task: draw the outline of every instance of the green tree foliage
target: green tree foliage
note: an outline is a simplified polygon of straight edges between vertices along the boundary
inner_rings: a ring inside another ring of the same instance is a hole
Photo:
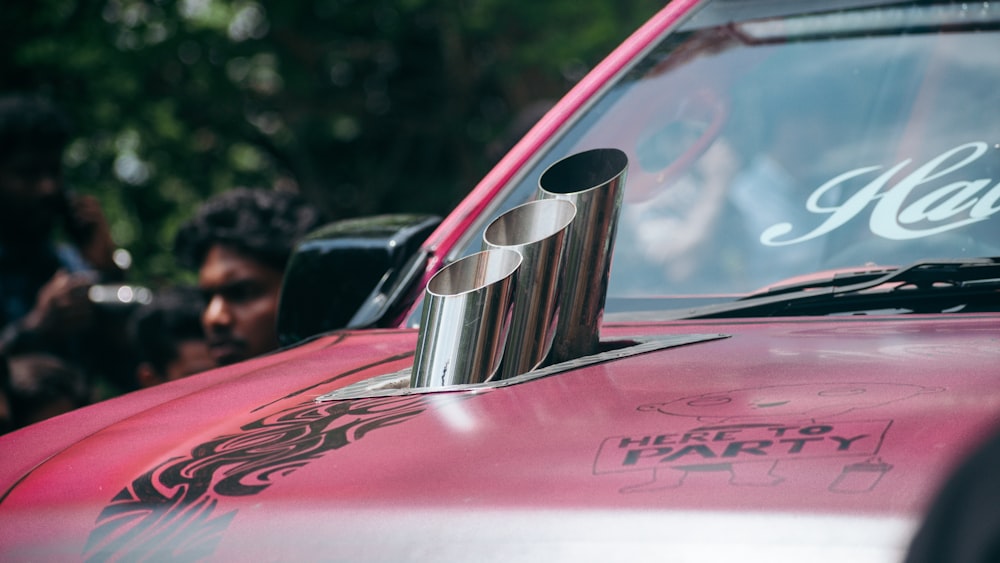
[[[556,99],[663,3],[646,0],[547,0],[543,2],[485,0],[5,0],[0,18],[0,91],[42,91],[66,109],[76,124],[77,136],[66,155],[68,181],[74,189],[99,195],[112,222],[114,237],[135,256],[132,277],[151,284],[180,277],[171,252],[175,230],[207,196],[237,186],[295,186],[336,218],[399,211],[445,213],[474,186],[496,157],[487,150],[520,111],[538,100]]]

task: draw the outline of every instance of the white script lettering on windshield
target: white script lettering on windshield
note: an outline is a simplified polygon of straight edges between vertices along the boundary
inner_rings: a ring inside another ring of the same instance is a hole
[[[959,170],[981,158],[990,150],[987,142],[971,142],[949,150],[927,162],[887,189],[889,181],[913,160],[908,159],[885,171],[838,206],[826,206],[819,203],[824,194],[841,187],[845,181],[881,170],[882,166],[863,167],[841,174],[816,189],[807,199],[806,209],[813,214],[829,216],[818,227],[801,236],[785,240],[779,240],[795,228],[788,222],[778,223],[766,229],[760,236],[761,243],[768,246],[784,246],[808,241],[831,232],[861,213],[869,204],[874,203],[869,222],[871,232],[886,239],[897,240],[910,240],[934,235],[985,220],[1000,211],[1000,182],[989,187],[995,181],[991,178],[957,181],[943,185],[911,202],[907,202],[908,197],[917,188],[939,180],[951,173]],[[921,223],[925,228],[914,228]]]

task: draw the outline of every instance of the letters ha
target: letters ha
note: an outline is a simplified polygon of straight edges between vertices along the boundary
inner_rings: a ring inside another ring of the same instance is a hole
[[[837,205],[824,205],[819,203],[825,194],[845,191],[844,184],[850,180],[879,172],[883,166],[865,166],[838,175],[815,190],[806,200],[806,208],[810,213],[827,217],[817,227],[803,235],[784,239],[796,227],[788,222],[777,223],[766,229],[760,236],[760,242],[767,246],[786,246],[808,241],[829,233],[840,227],[872,205],[869,226],[873,234],[891,240],[910,240],[931,236],[986,220],[1000,211],[1000,183],[991,178],[954,179],[958,173],[991,152],[987,142],[971,142],[951,149],[932,159],[890,185],[891,180],[911,164],[912,159],[907,159],[882,172],[867,184]],[[988,158],[996,158],[994,150]]]

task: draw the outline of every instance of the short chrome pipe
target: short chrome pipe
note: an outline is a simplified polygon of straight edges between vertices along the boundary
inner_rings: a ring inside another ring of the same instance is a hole
[[[500,249],[479,252],[448,265],[430,279],[426,288],[415,359],[411,375],[411,387],[440,387],[489,381],[497,372],[507,337],[511,312],[516,273],[522,261],[517,251]]]

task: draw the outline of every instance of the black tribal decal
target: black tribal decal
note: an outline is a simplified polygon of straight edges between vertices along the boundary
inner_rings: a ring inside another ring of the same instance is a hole
[[[83,552],[89,561],[116,559],[190,560],[205,557],[213,552],[236,511],[221,511],[220,504],[225,498],[253,495],[263,491],[276,479],[289,474],[327,453],[361,439],[369,432],[404,422],[423,412],[428,404],[425,396],[408,396],[329,403],[306,402],[246,425],[238,433],[222,436],[197,446],[187,456],[170,459],[139,477],[115,496],[99,516]]]

